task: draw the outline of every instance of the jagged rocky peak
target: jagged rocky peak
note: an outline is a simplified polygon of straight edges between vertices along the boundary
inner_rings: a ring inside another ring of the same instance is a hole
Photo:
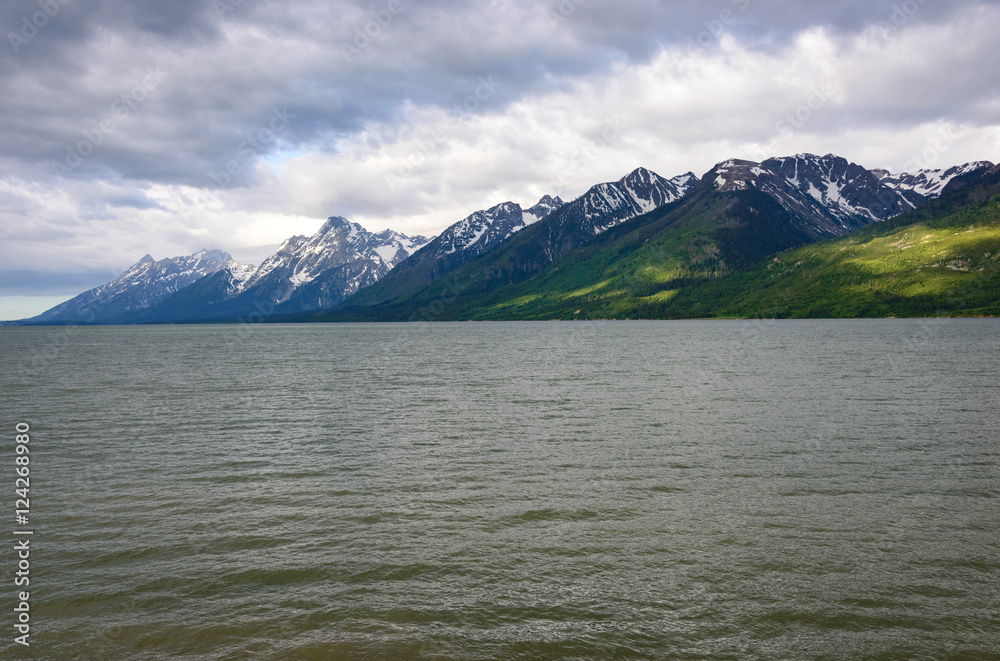
[[[378,233],[369,231],[359,224],[351,222],[340,216],[330,216],[314,237],[305,243],[315,243],[319,240],[327,240],[331,238],[336,242],[341,238],[352,248],[367,258],[379,260],[391,267],[427,243],[429,239],[419,235],[410,237],[389,228]]]
[[[869,183],[877,183],[877,177],[863,168],[835,155],[818,156],[813,154],[803,153],[788,157],[774,157],[761,162],[738,159],[730,159],[717,164],[703,177],[704,181],[712,183],[717,190],[725,191],[758,188],[768,183],[783,181],[795,188],[806,187],[808,183],[830,182],[853,183],[859,178],[866,178]]]
[[[248,291],[250,297],[278,304],[287,304],[297,309],[314,309],[336,303],[363,287],[371,284],[427,242],[424,237],[408,237],[391,229],[375,233],[340,216],[330,216],[312,237],[294,236],[285,241],[281,247],[248,276],[244,273],[234,275],[228,296],[237,297]],[[308,292],[300,297],[299,292]]]
[[[858,213],[876,220],[885,219],[886,215],[907,210],[940,195],[949,182],[956,177],[978,171],[985,171],[994,165],[990,162],[979,161],[943,169],[923,169],[913,173],[903,173],[896,175],[885,169],[869,169],[834,154],[820,155],[801,153],[788,157],[774,157],[759,163],[732,159],[719,164],[706,176],[720,190],[735,190],[758,187],[772,175],[787,182],[791,186],[811,195],[818,201],[832,207],[835,214],[838,208],[846,213]],[[868,205],[858,206],[845,199],[852,194],[859,195],[864,189],[873,194],[878,190],[878,200],[884,208],[876,209]],[[886,194],[882,187],[894,191],[895,196]]]
[[[632,191],[651,190],[665,186],[682,194],[691,183],[699,179],[692,171],[667,179],[656,173],[644,167],[639,167],[618,181]]]
[[[591,234],[598,234],[631,218],[650,211],[681,198],[687,193],[697,180],[693,173],[686,173],[669,180],[641,166],[616,182],[598,184],[573,203],[582,205],[584,223],[588,225]]]
[[[349,244],[361,255],[371,260],[379,260],[390,269],[405,259],[428,243],[428,239],[422,235],[407,236],[393,230],[387,229],[378,233],[367,232],[360,225],[352,224],[353,230],[348,237]]]
[[[449,255],[466,251],[471,256],[479,255],[528,226],[541,220],[566,204],[558,197],[545,195],[532,207],[524,209],[517,203],[509,201],[498,204],[488,209],[477,211],[446,229],[433,243],[435,253],[441,255]]]
[[[224,262],[232,261],[232,256],[226,251],[215,249],[211,250],[203,249],[197,252],[192,255],[193,258],[214,261],[226,261]]]
[[[717,190],[725,191],[734,190],[745,190],[753,179],[763,173],[760,162],[738,159],[730,159],[717,164],[703,176],[702,180],[713,184]]]
[[[619,180],[619,183],[635,186],[649,186],[654,184],[655,180],[659,180],[663,179],[662,177],[644,167],[640,166]]]
[[[639,167],[618,181],[619,185],[634,202],[638,204],[643,211],[648,211],[663,204],[669,193],[664,190],[668,184],[667,180],[643,167]]]
[[[693,172],[689,171],[689,172],[674,177],[669,180],[673,184],[686,191],[697,182],[701,179]]]
[[[554,210],[564,205],[565,203],[559,196],[553,197],[547,194],[540,198],[538,202],[531,208],[542,208]]]
[[[341,216],[330,216],[312,238],[313,241],[333,232],[342,232],[348,239],[359,235],[370,235],[371,233],[358,223],[354,223]]]
[[[692,182],[697,180],[696,176],[689,172],[671,179],[667,179],[654,172],[643,167],[639,167],[617,182],[629,192],[635,201],[643,201],[648,202],[649,210],[683,197]]]
[[[284,253],[297,250],[309,240],[309,237],[302,235],[294,235],[283,241],[281,244],[275,254],[280,253]],[[270,257],[273,258],[274,254]]]
[[[472,250],[476,254],[480,254],[525,226],[523,209],[516,203],[507,201],[496,205],[488,209],[477,211],[446,229],[435,241],[435,253],[440,254],[450,254]]]
[[[318,232],[319,233],[323,233],[334,228],[347,228],[351,227],[352,223],[342,216],[330,216],[325,222]]]
[[[919,196],[906,196],[884,185],[875,173],[834,154],[820,155],[801,153],[793,156],[770,158],[760,163],[735,159],[718,163],[702,180],[723,192],[753,189],[769,194],[790,212],[800,214],[813,222],[812,230],[823,236],[840,235],[874,221],[885,220],[917,206],[924,200]]]
[[[167,272],[194,269],[199,272],[203,271],[210,272],[223,268],[228,262],[232,261],[232,257],[227,251],[202,249],[192,254],[156,260],[148,253],[124,273],[137,269],[148,271],[153,268]]]
[[[523,217],[525,225],[529,225],[540,220],[565,205],[565,202],[557,196],[554,198],[549,195],[545,195],[533,206],[524,210]]]
[[[891,203],[892,209],[877,210],[868,205],[861,207],[848,203],[845,207],[842,203],[849,194],[859,194],[862,190],[875,191],[880,188],[879,178],[866,168],[831,153],[821,157],[810,154],[799,154],[790,158],[773,158],[762,162],[762,167],[784,177],[793,185],[808,193],[822,203],[840,207],[847,213],[859,212],[874,219],[886,219],[886,213],[901,212],[905,207],[897,208]],[[883,202],[888,204],[888,196]],[[819,191],[818,197],[814,191]]]

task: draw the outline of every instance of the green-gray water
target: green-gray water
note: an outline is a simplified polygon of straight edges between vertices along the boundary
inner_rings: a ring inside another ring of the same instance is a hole
[[[659,322],[142,327],[0,328],[4,477],[13,531],[14,424],[31,423],[32,647],[12,645],[15,553],[5,542],[0,651],[6,659],[997,659],[1000,648],[1000,322],[988,319],[791,322]]]

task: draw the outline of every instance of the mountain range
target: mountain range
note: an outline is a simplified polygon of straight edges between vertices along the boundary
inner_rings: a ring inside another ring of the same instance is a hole
[[[202,251],[189,257],[178,257],[154,262],[148,255],[112,282],[84,293],[30,320],[43,323],[134,323],[236,318],[257,315],[285,314],[322,309],[339,303],[360,289],[371,285],[427,242],[423,236],[408,237],[392,230],[374,233],[341,217],[330,217],[313,237],[294,236],[286,240],[277,251],[258,266],[237,263],[226,253],[219,251]]]
[[[641,167],[617,181],[598,184],[570,203],[546,195],[529,209],[510,201],[473,213],[448,227],[437,238],[411,237],[389,230],[375,234],[341,217],[330,217],[313,237],[293,236],[259,266],[238,264],[223,251],[202,251],[191,256],[155,261],[148,255],[110,283],[84,293],[24,323],[153,323],[258,318],[316,320],[389,320],[611,316],[614,310],[653,310],[681,290],[747,273],[770,257],[799,246],[827,241],[915,213],[960,184],[967,186],[996,173],[997,167],[987,162],[894,175],[884,170],[870,170],[834,155],[801,154],[757,162],[733,159],[718,164],[700,178],[691,172],[668,179]]]
[[[326,313],[310,316],[309,320],[426,320],[590,318],[656,316],[662,303],[686,288],[738,275],[776,254],[799,246],[839,238],[872,224],[879,224],[921,208],[937,195],[915,193],[839,157],[801,154],[757,163],[733,160],[718,164],[699,179],[690,179],[683,195],[636,217],[611,225],[597,235],[590,235],[580,200],[571,203],[472,262],[428,285],[387,298],[381,282]],[[984,177],[993,164],[983,162],[952,169],[949,173],[932,170],[913,177],[940,182],[940,192],[962,177]],[[696,316],[708,316],[711,310],[699,310]]]
[[[698,178],[690,172],[668,180],[642,167],[616,182],[601,183],[590,188],[585,194],[568,204],[546,197],[533,210],[543,205],[548,212],[541,221],[528,224],[476,252],[477,242],[451,253],[449,234],[457,227],[462,227],[466,220],[451,227],[440,236],[446,239],[436,246],[434,242],[404,262],[385,279],[360,293],[351,303],[355,306],[376,306],[418,290],[470,263],[483,259],[510,245],[530,245],[533,249],[533,265],[523,267],[528,272],[548,264],[614,226],[683,197]]]

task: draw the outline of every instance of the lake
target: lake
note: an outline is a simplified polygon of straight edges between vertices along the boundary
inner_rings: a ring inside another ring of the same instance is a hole
[[[14,509],[14,429],[20,421],[31,426],[31,648],[13,644],[16,552],[3,552],[5,656],[42,659],[998,659],[1000,626],[1000,319],[918,320],[489,323],[0,328],[2,407],[8,506]]]

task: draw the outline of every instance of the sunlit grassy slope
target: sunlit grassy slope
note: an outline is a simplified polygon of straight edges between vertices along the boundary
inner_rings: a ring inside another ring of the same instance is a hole
[[[695,315],[699,309],[723,316],[837,317],[962,315],[1000,315],[1000,200],[995,198],[987,204],[935,221],[924,222],[886,232],[877,227],[834,241],[811,245],[783,254],[751,272],[691,290],[674,303],[675,308]]]

